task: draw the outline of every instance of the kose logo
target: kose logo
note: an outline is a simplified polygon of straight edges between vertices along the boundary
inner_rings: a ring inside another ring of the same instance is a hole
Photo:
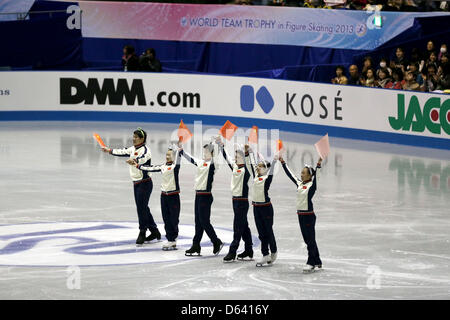
[[[60,104],[76,104],[83,103],[86,105],[93,105],[95,99],[99,105],[104,105],[108,103],[111,105],[123,105],[125,99],[126,105],[131,106],[137,103],[140,107],[148,105],[152,106],[157,105],[163,107],[170,106],[175,107],[179,106],[193,108],[200,108],[200,94],[187,92],[171,92],[161,91],[156,94],[156,101],[150,100],[149,104],[142,79],[133,79],[130,87],[128,79],[117,79],[116,86],[114,79],[110,78],[103,79],[101,86],[97,78],[89,78],[87,84],[81,80],[74,78],[60,78]]]
[[[450,99],[445,100],[441,105],[441,99],[437,97],[429,98],[425,103],[422,112],[418,98],[414,95],[412,96],[409,102],[408,108],[405,113],[405,98],[404,94],[397,94],[398,108],[398,113],[397,118],[393,117],[389,117],[390,126],[395,130],[411,131],[418,132],[424,132],[426,127],[430,133],[441,134],[441,127],[445,133],[450,134]]]
[[[253,87],[249,85],[242,85],[240,92],[240,99],[241,109],[244,111],[249,112],[253,111],[255,102],[255,96]],[[262,110],[267,114],[271,112],[274,106],[274,101],[271,95],[266,87],[262,86],[256,93],[256,99]]]

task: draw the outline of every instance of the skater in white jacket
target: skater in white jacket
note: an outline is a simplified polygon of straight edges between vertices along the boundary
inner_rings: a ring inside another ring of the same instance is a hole
[[[150,173],[140,170],[134,166],[129,167],[130,174],[134,187],[134,194],[138,217],[140,231],[136,243],[137,245],[141,245],[145,242],[149,242],[156,239],[159,240],[161,235],[154,220],[148,205],[151,193],[152,193],[153,185]],[[150,150],[145,144],[147,137],[146,131],[138,127],[133,133],[133,146],[120,149],[114,149],[103,147],[102,151],[115,156],[126,157],[138,164],[151,165],[151,154]],[[150,230],[151,234],[146,238],[146,229]]]
[[[316,169],[314,169],[310,166],[305,166],[302,170],[300,179],[291,171],[282,157],[278,157],[286,174],[289,178],[297,187],[297,195],[296,206],[301,232],[304,240],[307,246],[308,254],[308,260],[303,270],[305,273],[314,271],[323,267],[321,261],[315,237],[315,229],[316,217],[313,206],[312,200],[317,188],[317,181],[320,172],[322,159],[320,158],[317,163]]]

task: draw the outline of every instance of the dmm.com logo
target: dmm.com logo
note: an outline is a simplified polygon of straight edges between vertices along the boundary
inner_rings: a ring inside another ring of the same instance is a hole
[[[250,112],[254,110],[255,101],[255,97],[254,88],[249,85],[242,85],[240,93],[240,103],[242,111]],[[271,112],[274,106],[274,101],[270,93],[266,87],[262,86],[256,93],[256,99],[259,105],[263,111],[267,114]]]
[[[422,110],[417,96],[413,95],[410,100],[407,110],[405,110],[405,94],[397,94],[398,112],[397,118],[393,117],[389,117],[390,126],[395,130],[399,130],[419,132],[424,132],[426,128],[430,133],[441,134],[441,127],[445,133],[450,134],[450,99],[446,99],[441,105],[441,98],[437,97],[430,97],[425,103]]]
[[[199,93],[169,91],[162,91],[158,92],[151,98],[148,92],[146,93],[144,89],[144,84],[142,79],[132,79],[130,87],[128,79],[117,79],[115,84],[115,79],[107,78],[100,82],[98,78],[89,78],[87,83],[79,79],[73,78],[60,78],[60,104],[76,104],[83,103],[86,105],[93,105],[95,99],[98,105],[106,105],[108,100],[109,105],[123,105],[125,99],[126,105],[131,106],[135,105],[136,101],[139,106],[144,106],[148,105],[152,106],[156,105],[161,107],[172,106],[170,107],[200,108],[201,101]]]

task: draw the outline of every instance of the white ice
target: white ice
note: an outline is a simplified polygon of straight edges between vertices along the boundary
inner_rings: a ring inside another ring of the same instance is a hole
[[[295,211],[295,187],[281,170],[276,173],[270,192],[275,212],[274,230],[279,250],[278,259],[273,267],[255,268],[255,262],[222,263],[228,245],[216,258],[205,234],[203,240],[202,258],[186,258],[183,253],[192,235],[195,167],[183,161],[180,175],[182,208],[180,223],[180,251],[161,252],[161,242],[137,248],[134,243],[138,231],[132,186],[124,159],[102,154],[92,137],[94,131],[100,133],[107,144],[116,147],[129,144],[132,130],[140,125],[150,133],[148,145],[151,149],[154,163],[162,163],[174,124],[102,123],[46,123],[32,122],[14,123],[2,122],[0,126],[0,299],[320,299],[450,299],[450,151],[334,138],[330,138],[332,153],[324,165],[314,202],[317,218],[316,233],[324,270],[311,274],[302,274],[301,268],[306,261],[306,252]],[[223,164],[216,174],[213,191],[214,198],[212,220],[223,240],[229,244],[232,234],[232,212],[229,186],[230,170]],[[313,144],[321,137],[317,136],[280,132],[287,150],[284,158],[297,173],[304,164],[317,160]],[[153,174],[154,189],[149,206],[163,232],[162,219],[159,207],[159,174]],[[249,214],[250,227],[257,244],[257,235],[251,207]],[[70,285],[75,275],[79,281],[79,290]],[[255,259],[260,257],[259,247],[255,247]]]

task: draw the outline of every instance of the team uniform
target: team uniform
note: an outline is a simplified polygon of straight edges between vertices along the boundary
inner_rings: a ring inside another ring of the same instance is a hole
[[[256,265],[258,266],[274,263],[277,255],[277,247],[275,237],[273,231],[273,223],[274,213],[272,204],[268,192],[273,179],[273,172],[276,161],[275,159],[271,165],[269,170],[266,175],[259,176],[255,176],[253,182],[252,202],[255,221],[261,243],[261,252],[263,256],[263,260]],[[269,249],[270,248],[271,255],[269,259]],[[254,168],[255,172],[256,168]]]
[[[129,170],[131,179],[132,179],[134,187],[134,196],[137,209],[139,228],[145,237],[145,232],[148,228],[153,233],[159,234],[159,232],[148,205],[153,186],[150,172],[140,170],[134,166],[130,166]],[[121,149],[111,149],[110,154],[121,157],[127,157],[140,165],[144,165],[148,166],[151,165],[151,153],[149,148],[144,144]]]
[[[317,182],[320,172],[321,166],[318,164],[314,173],[313,173],[311,181],[304,182],[293,174],[285,162],[283,160],[282,165],[285,172],[292,182],[293,181],[297,187],[297,193],[296,206],[301,232],[304,240],[307,245],[308,255],[307,265],[312,272],[315,268],[322,268],[322,263],[319,253],[315,237],[315,230],[316,216],[313,207],[312,199],[317,189]]]
[[[176,157],[176,162],[166,162],[166,164],[155,166],[151,166],[143,164],[141,165],[137,164],[137,168],[145,172],[159,172],[162,174],[161,191],[160,204],[161,202],[161,210],[163,219],[168,243],[163,246],[163,250],[171,250],[176,248],[176,241],[179,231],[178,227],[180,211],[180,198],[179,175],[181,155],[178,151]]]
[[[229,254],[234,258],[230,261],[234,260],[241,239],[241,237],[245,244],[245,251],[239,255],[238,258],[253,257],[253,252],[252,245],[253,247],[251,232],[248,223],[247,216],[249,207],[248,196],[249,191],[248,182],[250,178],[250,171],[254,177],[254,172],[249,160],[249,153],[245,154],[245,164],[239,165],[232,163],[223,145],[220,145],[222,153],[228,165],[232,171],[231,186],[232,198],[232,202],[234,214],[233,229],[234,233],[232,242],[229,249]]]
[[[213,202],[212,189],[215,171],[215,165],[213,159],[208,161],[196,159],[191,156],[183,150],[179,151],[186,159],[197,167],[197,172],[195,180],[195,189],[196,193],[195,202],[195,234],[193,240],[193,245],[191,249],[186,251],[186,255],[191,255],[194,253],[200,254],[200,244],[204,231],[207,234],[214,246],[214,253],[218,254],[223,245],[222,241],[218,238],[214,229],[210,222],[211,208]]]

